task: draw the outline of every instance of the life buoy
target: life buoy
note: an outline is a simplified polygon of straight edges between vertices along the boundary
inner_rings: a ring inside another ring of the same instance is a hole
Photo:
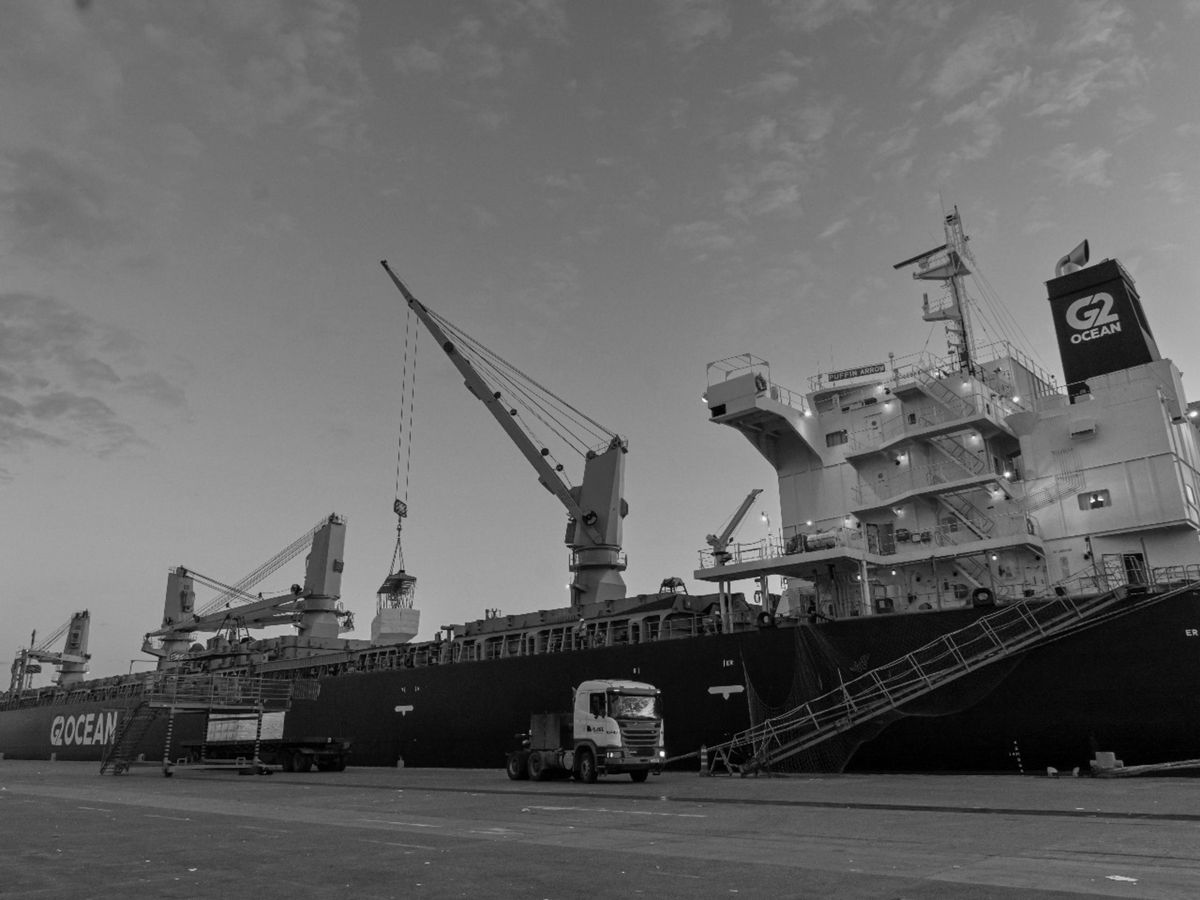
[[[994,605],[995,601],[994,595],[992,591],[985,587],[980,587],[975,590],[972,595],[972,601],[974,606],[989,606]]]
[[[775,627],[776,623],[774,615],[768,612],[764,611],[757,616],[757,623],[760,628],[770,628]]]

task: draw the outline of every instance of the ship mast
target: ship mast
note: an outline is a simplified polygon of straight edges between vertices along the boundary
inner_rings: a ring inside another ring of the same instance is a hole
[[[949,351],[963,371],[972,372],[974,368],[973,351],[974,344],[969,311],[969,303],[965,293],[963,277],[971,273],[964,260],[970,256],[966,245],[969,238],[964,235],[960,216],[956,207],[944,219],[945,243],[894,265],[896,271],[911,265],[918,266],[912,277],[917,280],[943,281],[948,293],[941,301],[931,304],[927,293],[923,301],[923,320],[928,321],[946,321]]]

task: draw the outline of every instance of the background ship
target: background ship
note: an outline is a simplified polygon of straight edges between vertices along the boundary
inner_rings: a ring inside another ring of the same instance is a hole
[[[573,600],[569,606],[442,627],[434,641],[416,642],[415,578],[405,571],[399,536],[392,570],[380,589],[370,642],[344,639],[348,615],[339,605],[345,522],[330,515],[262,567],[277,567],[309,547],[305,580],[284,597],[255,597],[249,576],[197,611],[194,572],[176,568],[169,576],[163,621],[143,647],[159,658],[159,673],[83,681],[86,635],[55,661],[45,645],[24,650],[0,709],[0,751],[11,757],[97,759],[143,719],[147,755],[161,754],[167,722],[144,705],[157,679],[174,672],[317,680],[319,696],[294,700],[284,726],[288,735],[336,735],[352,739],[355,765],[500,766],[507,742],[533,710],[556,708],[567,686],[596,676],[637,678],[663,689],[668,753],[682,766],[710,760],[734,769],[1015,770],[1083,766],[1096,752],[1113,751],[1131,765],[1200,756],[1194,723],[1200,713],[1200,472],[1195,405],[1185,402],[1179,371],[1158,351],[1131,278],[1115,260],[1088,267],[1086,242],[1062,260],[1047,287],[1063,362],[1065,389],[1009,343],[979,344],[963,282],[972,263],[957,212],[946,217],[944,245],[899,264],[945,292],[924,304],[925,319],[946,322],[950,352],[862,364],[816,375],[804,394],[778,385],[767,362],[748,354],[709,364],[706,398],[711,421],[737,429],[777,471],[782,519],[779,536],[750,546],[731,542],[757,492],[752,492],[706,549],[694,577],[715,584],[713,594],[688,595],[679,579],[666,579],[656,593],[627,597],[621,577],[624,440],[578,413],[420,303],[389,269],[398,290],[567,512]],[[522,427],[519,411],[590,436],[582,483],[571,487],[560,463]],[[28,679],[37,656],[62,666],[58,685],[34,690]],[[244,629],[272,624],[293,624],[297,634],[255,641]],[[202,726],[182,718],[172,739],[185,740]],[[732,588],[739,580],[758,584],[752,602]],[[396,513],[402,526],[406,513],[398,466]],[[780,594],[768,590],[771,575],[786,579]],[[193,633],[214,630],[219,634],[198,645]]]

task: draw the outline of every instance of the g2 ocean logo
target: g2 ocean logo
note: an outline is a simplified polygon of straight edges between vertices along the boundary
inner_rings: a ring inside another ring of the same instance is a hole
[[[1065,313],[1065,322],[1077,332],[1069,337],[1071,344],[1078,344],[1121,331],[1121,324],[1119,318],[1113,310],[1114,300],[1109,293],[1102,292],[1078,298],[1068,306]]]
[[[115,732],[120,712],[115,710],[105,712],[81,714],[74,716],[56,716],[52,722],[50,732],[50,745],[57,747],[75,745],[108,744]]]

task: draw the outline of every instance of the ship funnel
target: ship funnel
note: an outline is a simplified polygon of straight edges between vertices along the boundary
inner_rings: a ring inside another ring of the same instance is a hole
[[[1086,238],[1070,252],[1058,261],[1055,272],[1056,277],[1077,271],[1087,263],[1089,258],[1089,245]]]

